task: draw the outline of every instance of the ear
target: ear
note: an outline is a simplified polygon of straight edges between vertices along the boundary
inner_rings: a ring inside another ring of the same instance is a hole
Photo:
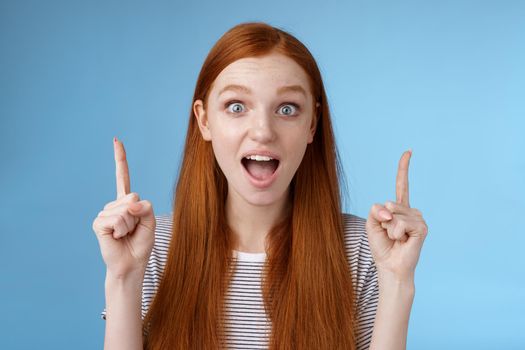
[[[194,102],[193,107],[193,112],[196,119],[202,136],[205,141],[211,141],[211,133],[209,127],[206,111],[205,112],[202,100],[199,99]]]
[[[315,111],[312,118],[312,124],[311,122],[310,132],[309,136],[308,141],[309,144],[313,142],[313,138],[315,134],[316,129],[318,120],[320,116],[319,113],[320,104],[321,103],[317,102],[315,107]]]

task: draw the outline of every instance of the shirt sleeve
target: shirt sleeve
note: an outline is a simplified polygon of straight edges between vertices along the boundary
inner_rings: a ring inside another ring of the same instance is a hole
[[[352,274],[352,281],[354,285],[356,314],[356,344],[358,350],[365,350],[369,348],[372,335],[379,294],[379,290],[376,266],[372,256],[368,241],[368,237],[366,231],[366,219],[350,214],[344,214],[345,246]]]
[[[358,350],[362,350],[369,349],[370,342],[371,340],[378,301],[379,291],[376,267],[375,269],[375,264],[371,264],[368,269],[364,281],[363,288],[357,302],[357,320],[356,331],[357,337],[356,341]]]

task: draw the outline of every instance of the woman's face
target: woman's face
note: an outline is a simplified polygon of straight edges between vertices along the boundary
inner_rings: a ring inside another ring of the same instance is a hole
[[[218,163],[228,181],[229,196],[235,196],[253,205],[264,206],[270,205],[284,198],[292,178],[301,162],[308,143],[312,142],[315,131],[314,102],[309,86],[307,75],[295,61],[281,54],[273,53],[265,56],[239,59],[228,66],[218,75],[209,93],[207,105],[205,111],[201,100],[196,100],[193,107],[203,138],[211,142]]]

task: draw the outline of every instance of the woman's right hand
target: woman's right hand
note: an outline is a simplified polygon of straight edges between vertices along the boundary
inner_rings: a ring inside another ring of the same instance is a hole
[[[130,193],[130,184],[128,167],[124,145],[114,137],[114,150],[116,170],[117,199],[106,204],[103,209],[94,220],[92,226],[98,240],[102,256],[107,268],[107,272],[114,278],[124,279],[133,274],[143,274],[145,270],[153,246],[156,223],[152,205],[149,201],[140,199],[137,193]]]

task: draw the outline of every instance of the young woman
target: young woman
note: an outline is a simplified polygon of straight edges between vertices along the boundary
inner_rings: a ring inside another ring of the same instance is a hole
[[[408,166],[411,152],[405,152],[400,159],[396,185],[396,201],[373,205],[367,220],[341,212],[338,162],[328,103],[317,64],[308,49],[292,35],[263,23],[243,23],[229,30],[212,48],[204,63],[196,84],[181,169],[174,197],[173,213],[167,216],[155,216],[150,202],[131,192],[125,151],[122,142],[114,140],[118,199],[107,204],[93,221],[106,269],[105,349],[263,349],[405,349],[409,316],[414,295],[414,272],[428,228],[419,210],[409,207],[408,186]]]

